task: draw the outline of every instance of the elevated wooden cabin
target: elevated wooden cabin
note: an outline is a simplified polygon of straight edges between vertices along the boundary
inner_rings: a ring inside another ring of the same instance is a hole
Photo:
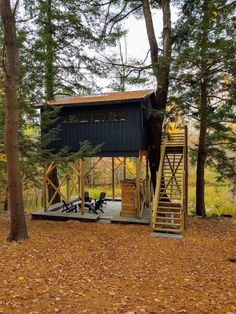
[[[94,146],[103,144],[98,156],[107,157],[114,157],[118,156],[129,157],[135,157],[139,156],[139,152],[147,149],[147,122],[150,116],[152,108],[152,104],[154,97],[154,90],[142,90],[138,91],[117,92],[98,95],[73,97],[60,99],[48,102],[49,106],[60,106],[60,110],[58,123],[60,127],[60,133],[57,140],[53,143],[52,148],[57,151],[67,146],[71,152],[78,152],[80,142],[87,140]]]
[[[122,216],[141,219],[143,216],[145,204],[149,204],[151,199],[147,149],[148,145],[148,121],[151,115],[155,95],[153,90],[137,91],[121,92],[98,95],[58,99],[48,102],[49,107],[60,107],[58,123],[60,127],[60,133],[57,140],[52,143],[51,147],[55,152],[67,146],[71,152],[78,152],[81,142],[88,140],[93,146],[102,144],[101,150],[92,165],[90,169],[85,169],[84,158],[79,161],[67,165],[65,171],[61,173],[61,179],[57,186],[52,182],[51,174],[58,165],[56,162],[51,162],[44,172],[44,187],[43,198],[45,212],[52,204],[57,193],[64,200],[70,201],[74,193],[81,198],[81,215],[84,216],[84,192],[85,178],[102,160],[111,172],[112,180],[112,199],[115,200],[115,173],[119,167],[123,167],[124,180],[122,180]],[[188,167],[187,128],[178,128],[169,126],[168,133],[163,136],[159,169],[157,173],[157,184],[152,205],[151,222],[153,230],[159,233],[181,234],[184,230],[187,213],[188,197],[187,189],[188,183]],[[136,165],[135,178],[128,180],[125,172],[129,170],[126,163],[126,157],[136,157]],[[47,190],[49,186],[54,192],[53,196],[49,199]],[[140,173],[143,160],[145,164],[145,174]],[[104,161],[104,157],[111,157],[111,165]],[[75,215],[72,219],[88,219],[88,217],[82,218]],[[44,217],[53,217],[52,212],[48,215],[39,214]],[[63,188],[63,184],[66,184],[66,194]],[[61,217],[61,213],[55,217]],[[115,166],[116,158],[118,162]]]

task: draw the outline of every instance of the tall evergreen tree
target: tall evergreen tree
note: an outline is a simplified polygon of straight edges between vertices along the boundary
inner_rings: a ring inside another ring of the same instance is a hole
[[[19,115],[19,105],[17,97],[17,85],[19,70],[19,55],[17,41],[15,21],[15,15],[16,7],[12,11],[9,0],[0,0],[0,12],[4,36],[2,65],[4,74],[4,80],[5,112],[5,134],[4,138],[7,161],[7,179],[10,204],[10,214],[11,222],[10,233],[8,237],[9,241],[16,241],[24,239],[28,237],[24,213],[24,207],[22,190],[21,175],[19,157],[18,135]]]
[[[206,163],[219,162],[228,144],[229,150],[234,145],[235,139],[231,127],[231,123],[235,122],[235,97],[232,97],[233,87],[233,76],[230,70],[234,62],[235,50],[235,30],[233,13],[235,8],[235,1],[219,0],[196,0],[192,1],[184,1],[181,7],[181,17],[177,24],[175,38],[176,42],[175,49],[177,56],[177,76],[179,79],[176,86],[179,106],[182,106],[185,112],[195,119],[197,128],[199,129],[199,140],[197,152],[196,198],[196,211],[197,215],[206,216],[204,194],[205,183],[204,178],[204,174]],[[225,149],[221,150],[223,141]]]
[[[79,4],[69,0],[64,1],[60,0],[41,0],[37,2],[29,0],[24,0],[26,16],[29,16],[30,24],[34,23],[34,27],[29,29],[26,39],[27,50],[31,51],[31,63],[30,74],[31,80],[35,82],[35,94],[45,102],[59,96],[65,95],[89,93],[96,85],[93,79],[94,75],[99,74],[100,63],[96,61],[94,49],[99,46],[101,50],[106,44],[114,44],[117,37],[121,34],[115,28],[109,35],[109,39],[102,38],[103,22],[107,5],[101,6],[98,1],[80,2]],[[59,186],[57,175],[57,167],[51,172],[50,177],[55,186]],[[55,191],[50,185],[48,193],[50,200]],[[53,202],[60,202],[60,197],[58,193]]]

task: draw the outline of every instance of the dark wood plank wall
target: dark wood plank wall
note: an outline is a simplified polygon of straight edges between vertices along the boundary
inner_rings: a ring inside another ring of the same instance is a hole
[[[53,148],[58,151],[65,146],[68,146],[72,152],[77,152],[79,148],[79,143],[85,140],[89,140],[93,146],[103,144],[102,148],[99,154],[101,156],[137,156],[139,151],[146,149],[146,121],[147,117],[145,109],[148,103],[147,101],[144,103],[139,102],[134,103],[103,105],[81,107],[63,107],[60,113],[61,117],[59,121],[61,127],[61,131],[58,137],[58,140],[53,143]],[[81,113],[86,121],[87,117],[89,117],[88,122],[77,123],[73,121],[73,117]],[[117,113],[120,120],[116,121],[109,120],[109,118],[113,114],[115,118]],[[100,118],[103,116],[108,117],[101,121],[96,120],[96,116]]]

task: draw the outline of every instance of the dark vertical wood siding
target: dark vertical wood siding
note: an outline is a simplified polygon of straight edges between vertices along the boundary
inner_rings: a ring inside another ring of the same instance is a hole
[[[93,146],[103,144],[100,153],[101,156],[136,156],[140,150],[146,150],[146,134],[145,123],[141,120],[144,118],[142,102],[138,103],[109,105],[104,105],[72,107],[63,107],[60,113],[60,120],[61,131],[57,141],[53,145],[56,151],[57,151],[66,146],[69,147],[71,152],[77,152],[79,149],[79,143],[88,140]],[[93,122],[94,113],[108,114],[110,112],[123,112],[125,116],[125,121]],[[66,119],[64,118],[77,113],[89,114],[91,118],[90,122],[80,123],[65,123]]]

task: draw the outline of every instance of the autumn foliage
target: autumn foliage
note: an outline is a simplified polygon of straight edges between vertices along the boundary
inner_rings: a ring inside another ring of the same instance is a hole
[[[9,228],[7,220],[1,220],[0,239],[1,254],[0,263],[0,280],[1,284],[0,297],[0,313],[22,313],[27,314],[46,313],[77,313],[112,314],[119,313],[134,314],[145,313],[154,314],[163,313],[167,314],[186,313],[196,314],[213,313],[235,313],[236,309],[235,296],[236,264],[228,260],[234,256],[233,248],[235,243],[235,221],[231,219],[226,220],[189,218],[188,227],[183,240],[156,238],[150,237],[150,226],[137,226],[67,222],[33,221],[29,222],[31,238],[19,243],[9,243],[5,241],[5,234]]]

